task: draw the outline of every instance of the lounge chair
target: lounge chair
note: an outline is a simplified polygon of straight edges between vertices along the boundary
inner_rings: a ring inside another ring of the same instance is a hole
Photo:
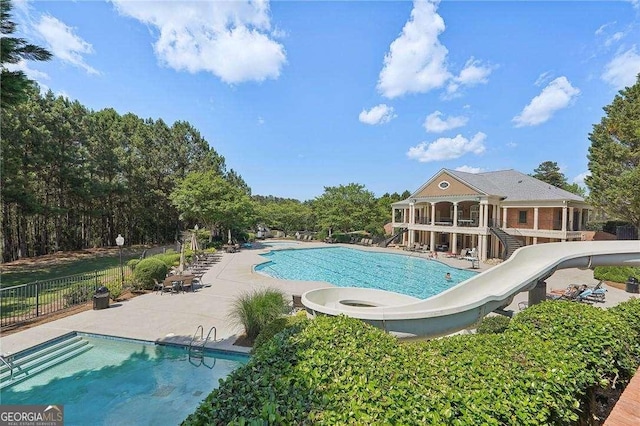
[[[592,287],[588,287],[577,296],[577,300],[585,302],[599,302],[604,303],[607,290],[604,286],[604,282],[600,281],[596,286]]]
[[[469,253],[469,249],[462,249],[459,255],[458,254],[458,259],[464,259],[467,255]]]
[[[585,290],[576,285],[570,285],[564,290],[557,290],[547,293],[547,299],[554,300],[558,300],[577,301],[579,295]]]

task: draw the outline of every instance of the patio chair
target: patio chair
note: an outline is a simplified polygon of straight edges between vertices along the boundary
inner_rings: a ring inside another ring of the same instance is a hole
[[[184,293],[185,292],[187,291],[187,289],[193,292],[193,286],[192,284],[195,277],[193,276],[185,276],[185,277],[182,282],[181,287]]]
[[[154,278],[154,286],[153,291],[155,291],[157,295],[159,291],[160,292],[161,292],[163,288],[163,284],[159,282],[158,281],[158,280]]]
[[[468,255],[469,251],[469,249],[462,249],[459,255],[458,254],[458,259],[463,259]]]
[[[584,302],[597,302],[604,303],[607,290],[604,286],[604,282],[600,281],[596,286],[592,287],[588,287],[577,296],[577,300]]]
[[[179,282],[181,281],[177,275],[172,275],[168,277],[163,281],[162,286],[161,295],[165,293],[166,292],[170,292],[171,294],[176,293],[177,293],[179,286]]]

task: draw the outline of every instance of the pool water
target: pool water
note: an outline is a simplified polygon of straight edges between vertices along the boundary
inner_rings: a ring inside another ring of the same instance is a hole
[[[437,261],[409,255],[366,251],[343,247],[332,247],[330,248],[290,249],[273,251],[263,255],[270,261],[254,267],[256,271],[281,279],[313,281],[324,281],[340,287],[353,287],[372,288],[396,292],[423,299],[442,292],[475,275],[475,272],[454,268]],[[451,276],[451,281],[444,278],[448,272]]]
[[[2,390],[2,404],[63,404],[65,425],[163,425],[178,424],[194,411],[203,399],[214,389],[218,387],[219,380],[225,378],[234,370],[248,361],[247,356],[216,352],[208,352],[204,359],[189,359],[186,349],[123,339],[109,339],[84,336],[93,347],[86,352]]]

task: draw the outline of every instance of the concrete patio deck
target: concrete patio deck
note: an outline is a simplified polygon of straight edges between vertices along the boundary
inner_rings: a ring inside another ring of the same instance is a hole
[[[9,355],[72,331],[101,334],[146,340],[188,344],[198,325],[203,325],[205,332],[214,325],[217,330],[217,342],[208,344],[210,348],[247,352],[248,348],[232,345],[242,330],[230,324],[228,317],[233,302],[238,295],[258,288],[271,287],[280,289],[287,295],[298,295],[315,288],[333,286],[323,282],[289,281],[279,280],[254,272],[252,266],[266,261],[259,255],[278,248],[262,246],[265,248],[244,249],[236,253],[222,253],[219,261],[208,269],[202,279],[203,287],[198,287],[195,292],[172,294],[145,294],[123,302],[112,303],[108,309],[86,311],[5,336],[0,337],[0,353]],[[597,282],[589,270],[567,269],[557,272],[547,280],[548,289],[563,289],[570,284],[585,284],[592,285]],[[596,305],[605,307],[612,306],[633,296],[615,288],[609,288],[605,303]],[[469,261],[450,258],[437,259],[453,267],[469,269],[471,265]],[[518,303],[527,300],[527,293],[519,293],[508,308],[518,313]],[[375,247],[349,246],[368,251],[398,252],[398,249],[386,249]],[[303,242],[294,247],[304,248],[329,246],[325,243]],[[405,252],[408,256],[427,257],[423,253]],[[491,267],[481,263],[479,271]]]

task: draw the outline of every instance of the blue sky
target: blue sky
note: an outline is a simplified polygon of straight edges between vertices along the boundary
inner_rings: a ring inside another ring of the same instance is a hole
[[[412,1],[269,1],[46,1],[14,1],[14,17],[20,33],[30,41],[48,48],[55,56],[49,63],[25,63],[18,65],[42,86],[96,110],[113,106],[121,114],[131,112],[143,118],[189,121],[248,183],[254,193],[307,200],[323,194],[324,187],[358,182],[379,196],[386,192],[414,191],[442,167],[472,172],[511,169],[530,174],[543,161],[556,161],[570,182],[581,183],[587,169],[588,135],[618,91],[634,83],[640,68],[640,1]]]

